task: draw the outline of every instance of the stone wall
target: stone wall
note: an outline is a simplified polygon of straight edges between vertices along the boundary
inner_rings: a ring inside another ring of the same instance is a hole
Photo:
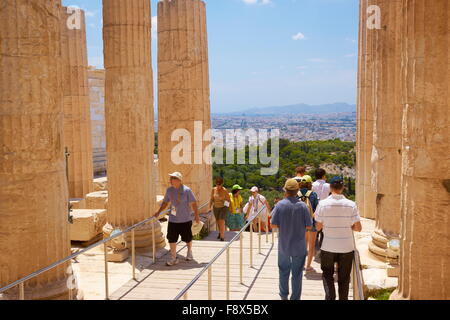
[[[101,69],[95,69],[94,67],[90,67],[88,71],[88,78],[90,99],[91,117],[92,144],[93,162],[94,175],[100,175],[106,173],[106,146],[105,123],[105,71]]]

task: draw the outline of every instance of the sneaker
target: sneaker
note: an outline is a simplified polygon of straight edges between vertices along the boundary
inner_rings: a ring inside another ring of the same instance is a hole
[[[188,252],[186,257],[186,261],[192,261],[194,260],[193,255],[193,253],[192,252]]]
[[[179,262],[178,258],[172,258],[166,262],[166,265],[169,266],[173,266],[178,264]]]

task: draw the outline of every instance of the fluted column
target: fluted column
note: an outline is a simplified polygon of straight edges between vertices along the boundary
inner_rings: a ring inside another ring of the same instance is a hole
[[[107,236],[115,228],[123,228],[127,227],[152,216],[156,209],[156,186],[152,178],[154,146],[154,126],[153,85],[151,57],[151,9],[149,0],[103,0],[103,24],[104,52],[106,76],[105,83],[105,107],[106,129],[108,186],[109,197],[108,202],[108,223],[104,230]],[[146,246],[152,244],[151,225],[146,225],[137,231],[136,246]],[[157,231],[157,246],[162,248],[165,244],[159,222],[155,222],[155,227]]]
[[[67,18],[69,18],[66,7],[62,7],[61,16],[66,18],[61,19],[61,44],[63,80],[64,104],[64,143],[70,154],[68,161],[68,166],[69,198],[83,198],[93,190],[92,182],[93,178],[93,165],[90,114],[89,93],[87,73],[88,65],[87,56],[85,16],[84,11],[80,10],[80,28],[69,29],[67,26]]]
[[[371,252],[387,259],[398,259],[398,251],[388,250],[388,242],[393,239],[398,239],[400,231],[400,199],[401,153],[402,135],[401,137],[402,115],[401,92],[402,88],[401,69],[401,52],[402,36],[401,32],[402,12],[402,0],[372,0],[372,4],[378,5],[381,10],[382,28],[376,32],[376,37],[374,55],[374,75],[375,79],[374,86],[375,101],[373,107],[374,120],[373,135],[372,166],[372,185],[376,193],[376,229],[372,236],[372,242],[368,244]]]
[[[65,168],[63,125],[63,107],[60,41],[60,0],[12,0],[2,2],[0,10],[0,246],[0,288],[70,255],[69,225],[67,217],[68,192]],[[64,264],[26,282],[25,287],[25,299],[33,299],[68,298],[67,277],[69,264]],[[13,289],[0,298],[18,299],[17,289]]]
[[[401,226],[401,247],[399,289],[392,295],[391,299],[450,299],[450,224],[449,209],[450,205],[449,130],[449,107],[450,103],[449,88],[449,47],[450,35],[449,31],[450,3],[446,0],[403,0],[404,12],[404,26],[403,37],[404,41],[403,62],[405,69],[403,74],[405,91],[404,98],[402,165]]]
[[[364,159],[362,150],[364,141],[363,136],[364,127],[363,126],[363,117],[366,89],[366,83],[365,79],[366,75],[365,66],[367,52],[366,51],[366,19],[367,3],[365,0],[361,0],[359,4],[360,5],[359,22],[359,38],[358,43],[359,47],[358,52],[359,53],[358,58],[357,103],[357,122],[356,157],[356,179],[355,184],[356,202],[359,208],[361,214],[363,217],[364,203],[364,164],[363,166]]]
[[[205,147],[210,144],[210,139],[203,140],[204,133],[211,128],[208,51],[205,2],[198,0],[165,0],[158,3],[158,117],[159,126],[158,133],[160,179],[165,188],[168,186],[168,174],[175,171],[180,171],[184,176],[184,183],[192,189],[202,205],[209,200],[212,184],[212,165],[207,163],[203,154]],[[179,141],[172,142],[171,135],[177,129],[185,129],[190,133],[191,141],[187,144],[191,146],[191,150],[185,150],[190,158],[187,163],[177,164],[172,157],[172,151]]]
[[[371,159],[373,139],[373,127],[374,119],[373,115],[374,95],[373,89],[374,77],[373,71],[374,69],[374,53],[376,29],[370,29],[366,26],[369,16],[366,9],[373,3],[368,0],[361,0],[360,25],[360,40],[359,67],[360,73],[358,82],[359,86],[358,93],[358,119],[357,124],[358,128],[357,151],[357,169],[358,173],[357,182],[357,200],[362,217],[375,219],[375,209],[376,195],[371,184]]]

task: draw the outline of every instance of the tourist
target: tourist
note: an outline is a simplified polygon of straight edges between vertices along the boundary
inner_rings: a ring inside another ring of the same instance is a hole
[[[344,183],[342,177],[334,177],[330,182],[332,195],[326,199],[319,202],[316,212],[316,226],[318,230],[324,229],[324,240],[321,249],[321,265],[324,287],[326,295],[326,300],[336,300],[336,295],[334,281],[335,263],[337,263],[338,281],[339,300],[348,300],[350,278],[355,249],[353,231],[360,232],[362,228],[360,221],[360,216],[355,202],[349,200],[343,195],[344,187]]]
[[[317,230],[315,226],[314,212],[316,211],[317,206],[319,202],[317,193],[312,190],[312,178],[308,175],[304,175],[301,182],[299,183],[300,189],[298,195],[299,199],[303,201],[307,206],[310,213],[310,216],[313,222],[312,229],[308,231],[306,235],[307,247],[308,254],[306,266],[306,272],[310,272],[314,270],[311,265],[315,252],[316,241],[317,237]]]
[[[306,173],[306,167],[304,166],[299,166],[301,167],[297,167],[295,171],[296,172],[296,176],[293,178],[299,183],[300,183],[302,179],[302,178]]]
[[[330,184],[326,182],[326,172],[324,169],[320,168],[315,171],[315,174],[316,180],[313,184],[313,186],[312,190],[317,193],[319,198],[319,202],[322,200],[324,200],[329,197],[331,192],[330,188]],[[319,231],[317,236],[319,240],[318,239],[319,246],[321,246],[323,242],[323,231]]]
[[[192,232],[192,226],[191,207],[195,214],[195,219],[196,223],[200,223],[200,219],[197,201],[191,189],[183,184],[183,177],[181,173],[176,172],[169,175],[171,187],[167,189],[163,202],[155,217],[159,218],[160,214],[171,204],[171,210],[169,216],[169,221],[167,235],[170,247],[171,257],[166,264],[169,266],[173,266],[179,263],[177,256],[177,243],[180,236],[181,236],[181,240],[187,244],[188,252],[186,258],[187,261],[193,261],[192,244],[193,237]]]
[[[324,169],[320,168],[315,171],[315,173],[316,181],[314,182],[312,186],[312,190],[318,194],[319,200],[324,200],[329,197],[330,193],[331,193],[330,188],[330,184],[326,182],[326,172]]]
[[[259,218],[255,218],[252,224],[253,230],[255,230],[259,220],[261,221],[261,231],[265,232],[268,219],[268,212],[271,211],[269,203],[263,195],[259,194],[259,188],[255,186],[250,190],[252,194],[249,199],[249,203],[248,208],[246,214],[246,220],[248,221],[256,217],[260,213]],[[261,208],[262,212],[260,214]],[[264,207],[266,208],[262,209]]]
[[[298,182],[294,179],[288,179],[284,187],[285,193],[285,199],[277,203],[272,213],[272,217],[271,222],[273,227],[278,228],[279,232],[278,260],[279,274],[279,284],[280,296],[282,300],[287,300],[289,293],[289,279],[292,272],[292,291],[291,300],[301,300],[303,270],[307,253],[305,236],[307,230],[311,228],[312,223],[308,209],[304,203],[300,201],[297,197],[299,190]]]
[[[227,190],[223,187],[224,182],[223,178],[218,177],[214,180],[216,185],[213,189],[211,194],[210,205],[211,210],[214,212],[214,215],[219,228],[219,233],[218,237],[221,241],[225,241],[225,223],[231,202],[230,196]]]
[[[243,211],[244,204],[243,203],[243,199],[240,193],[243,188],[238,185],[234,185],[230,194],[231,203],[230,206],[230,210],[227,217],[227,227],[232,231],[239,231],[245,226],[245,221]]]

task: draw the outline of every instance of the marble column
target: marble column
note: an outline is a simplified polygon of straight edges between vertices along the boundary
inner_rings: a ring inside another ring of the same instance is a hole
[[[106,72],[105,87],[105,105],[108,185],[108,223],[104,229],[106,237],[115,228],[125,228],[152,216],[156,210],[156,183],[152,180],[154,141],[153,76],[151,54],[151,13],[150,0],[103,0],[103,28],[105,68]],[[136,246],[140,247],[152,245],[151,223],[136,230]],[[154,226],[157,232],[155,245],[159,248],[166,246],[159,222],[155,222]]]
[[[368,0],[361,0],[360,12],[360,42],[359,53],[358,108],[357,135],[358,133],[357,150],[357,194],[356,194],[360,212],[362,217],[373,219],[375,218],[375,211],[376,195],[371,184],[371,159],[373,139],[373,125],[374,121],[373,112],[374,98],[373,89],[374,77],[373,73],[374,67],[374,56],[375,36],[378,31],[377,29],[368,29],[367,24],[369,17],[367,10],[369,6],[373,3]]]
[[[61,45],[63,80],[64,104],[64,143],[67,148],[70,155],[68,159],[68,168],[69,198],[83,198],[93,190],[92,184],[93,176],[93,165],[90,114],[89,93],[87,73],[88,65],[87,56],[85,16],[84,11],[80,10],[80,28],[68,29],[67,22],[71,14],[64,6],[61,12],[63,19],[61,19]]]
[[[165,0],[158,3],[158,105],[159,171],[164,190],[168,187],[169,173],[179,170],[184,176],[184,183],[194,191],[200,205],[208,202],[212,186],[212,174],[211,155],[204,156],[203,152],[212,139],[204,136],[205,132],[211,128],[210,96],[206,13],[205,2],[198,0]],[[190,136],[190,141],[186,140],[188,148],[183,151],[187,153],[187,159],[180,164],[176,158],[178,153],[172,155],[172,151],[179,141],[172,141],[172,134],[177,129],[186,129]]]
[[[400,212],[401,170],[402,120],[402,110],[401,95],[402,85],[401,72],[402,66],[401,62],[402,36],[401,32],[402,12],[402,0],[377,0],[370,3],[380,6],[383,29],[376,31],[376,37],[374,55],[374,93],[375,101],[373,107],[374,122],[373,133],[372,166],[372,185],[376,193],[376,226],[369,248],[371,252],[394,263],[398,257],[398,251],[389,245],[389,241],[399,237],[401,216]]]
[[[15,0],[2,2],[0,13],[0,227],[0,288],[70,255],[69,226],[67,210],[68,194],[65,166],[63,127],[64,120],[63,109],[60,28],[61,0]],[[67,283],[70,271],[68,263],[55,268],[25,283],[25,299],[65,299],[69,297]],[[0,299],[18,299],[18,291],[17,287],[1,295]]]
[[[403,0],[404,20],[403,38],[404,92],[402,164],[401,225],[401,249],[399,286],[390,299],[450,299],[450,224],[449,209],[450,205],[449,128],[449,107],[450,103],[449,86],[449,47],[450,35],[449,31],[450,3],[446,0]]]
[[[365,22],[366,18],[367,4],[366,0],[361,0],[359,4],[360,11],[359,15],[360,19],[359,24],[359,38],[358,43],[359,47],[358,52],[359,52],[358,57],[357,102],[357,125],[356,154],[356,180],[355,184],[356,192],[356,202],[362,216],[364,215],[363,208],[364,210],[364,177],[363,154],[362,150],[363,138],[362,134],[364,130],[363,125],[363,115],[366,89],[365,72],[365,64],[367,52],[366,51],[366,26]]]

